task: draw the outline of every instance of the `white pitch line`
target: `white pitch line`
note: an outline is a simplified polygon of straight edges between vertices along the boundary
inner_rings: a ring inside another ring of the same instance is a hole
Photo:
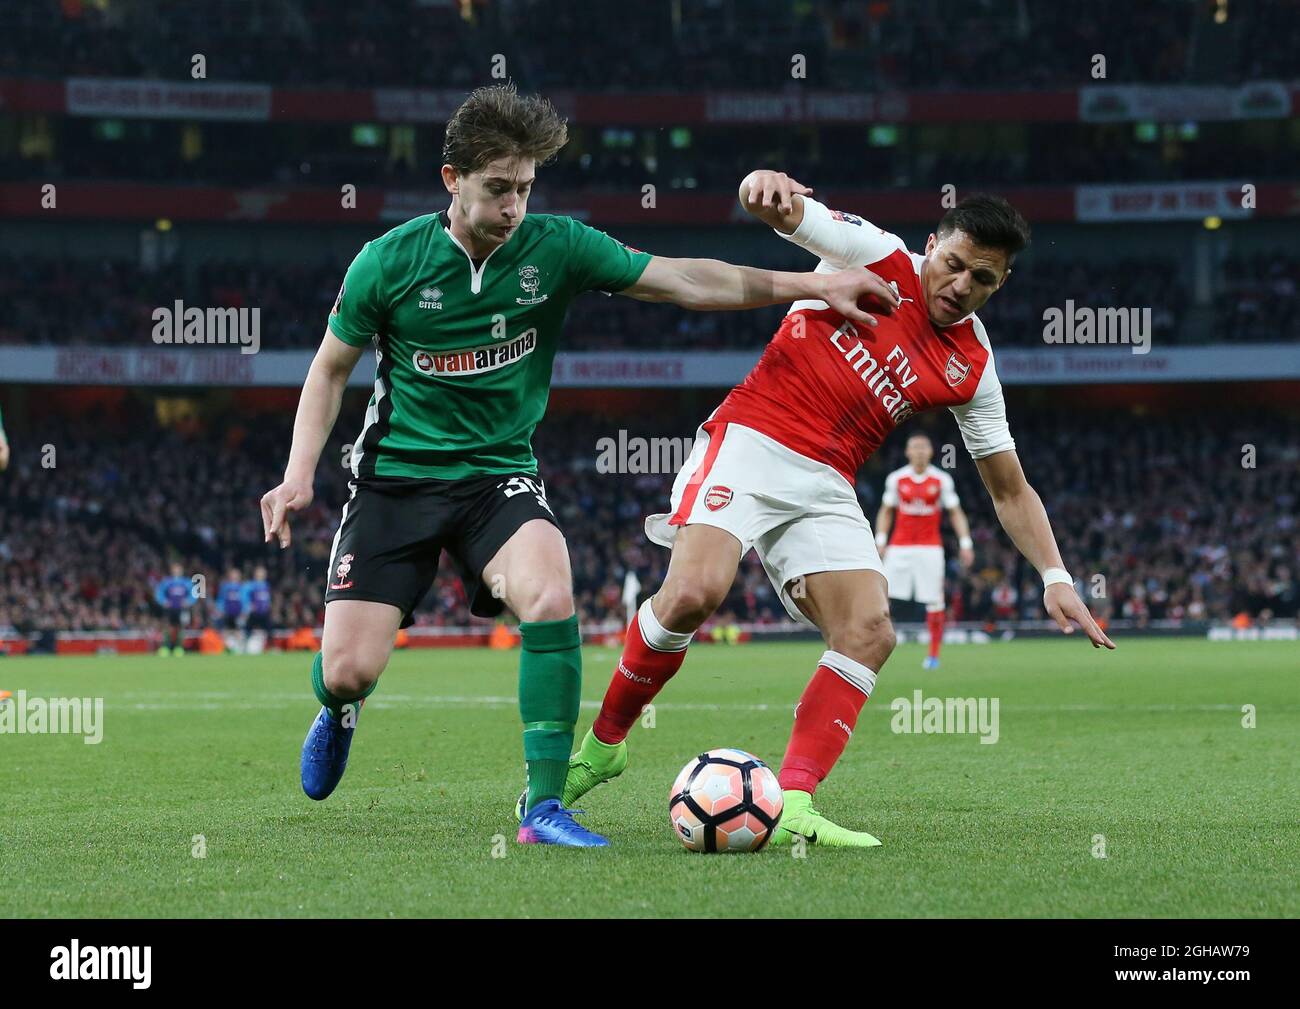
[[[118,696],[176,697],[176,701],[135,702],[124,706],[137,710],[191,710],[202,711],[311,708],[315,701],[307,694],[272,694],[250,695],[246,693],[216,692],[162,694],[136,691]],[[1240,711],[1240,705],[1228,704],[1179,705],[1175,704],[1137,705],[1066,704],[1058,705],[1021,705],[1002,702],[999,709],[1004,712],[1045,713],[1159,713]],[[382,710],[406,707],[419,708],[460,707],[516,707],[517,697],[502,695],[416,695],[388,694],[368,701],[367,707]],[[655,710],[713,712],[735,711],[758,712],[793,710],[791,704],[698,703],[669,701],[655,704]],[[894,714],[889,702],[878,700],[864,709],[865,713]],[[583,700],[580,707],[587,709],[599,709],[600,701]],[[184,703],[184,698],[204,698],[208,703]],[[1290,706],[1273,711],[1291,711]],[[107,707],[115,706],[110,696]]]

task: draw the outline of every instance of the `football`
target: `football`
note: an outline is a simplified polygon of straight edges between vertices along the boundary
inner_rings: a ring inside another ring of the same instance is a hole
[[[699,852],[757,852],[767,844],[776,828],[783,808],[782,791],[775,774],[762,760],[747,752],[729,748],[718,748],[692,758],[679,773],[670,791],[669,816],[674,833],[688,850]]]

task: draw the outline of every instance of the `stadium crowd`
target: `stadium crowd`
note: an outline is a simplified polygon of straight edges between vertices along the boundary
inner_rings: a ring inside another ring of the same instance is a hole
[[[314,626],[321,612],[331,544],[346,490],[343,437],[354,434],[364,403],[351,395],[318,470],[316,501],[294,521],[292,547],[284,552],[264,544],[257,500],[279,480],[292,430],[288,414],[222,415],[185,429],[159,427],[143,398],[132,408],[10,429],[14,460],[0,478],[0,632],[143,630],[161,634],[167,622],[153,600],[156,586],[175,563],[188,575],[202,574],[210,589],[192,608],[194,627],[219,623],[216,588],[232,567],[247,575],[259,564],[268,569],[274,627]],[[1300,421],[1273,413],[1233,411],[1230,422],[1181,413],[1161,418],[1108,411],[1081,418],[1076,410],[1012,408],[1010,420],[1027,473],[1047,504],[1066,560],[1098,615],[1136,620],[1257,618],[1296,619],[1300,590]],[[622,586],[629,567],[649,593],[661,582],[669,553],[645,541],[641,521],[666,505],[673,473],[606,473],[597,467],[597,438],[618,436],[619,421],[563,414],[544,421],[535,443],[549,499],[569,539],[579,614],[585,623],[623,620]],[[950,562],[951,617],[987,621],[1041,617],[1038,580],[1002,533],[950,417],[936,415],[911,422],[932,435],[942,461],[944,444],[956,445],[955,479],[975,535],[976,565],[964,574]],[[770,622],[785,616],[756,558],[749,554],[719,619]],[[460,626],[471,623],[463,590],[445,560],[439,578],[416,615],[420,625]],[[874,519],[885,474],[902,463],[902,431],[859,473],[858,490],[868,517]],[[631,435],[689,438],[699,417],[667,412]],[[1246,465],[1245,446],[1254,446],[1254,466]]]
[[[1300,256],[1279,254],[1270,255],[1236,256],[1227,258],[1223,265],[1224,296],[1217,304],[1216,330],[1224,339],[1233,341],[1282,340],[1293,343],[1300,342]]]
[[[877,131],[858,124],[820,126],[814,141],[805,129],[708,125],[670,130],[621,127],[612,112],[610,125],[571,125],[569,144],[540,172],[540,192],[558,198],[575,191],[640,194],[642,185],[653,184],[660,191],[727,193],[756,165],[777,166],[818,190],[893,187],[929,191],[951,183],[962,188],[1167,182],[1246,178],[1256,181],[1291,180],[1300,146],[1285,119],[1219,123],[1151,125],[1138,141],[1133,123],[886,124]],[[350,122],[326,124],[305,133],[286,123],[257,126],[204,123],[198,131],[185,123],[118,121],[106,135],[90,119],[53,119],[37,142],[0,146],[0,180],[56,180],[91,179],[185,185],[334,188],[343,184],[396,190],[440,188],[442,136],[440,126],[368,126],[356,135]]]
[[[263,263],[212,261],[197,267],[190,283],[177,265],[150,272],[129,261],[0,256],[0,299],[7,307],[0,319],[0,344],[152,347],[153,310],[181,298],[187,306],[260,308],[261,347],[269,351],[316,347],[347,264],[340,262]],[[1101,261],[1033,254],[1018,260],[1012,281],[979,312],[996,347],[1035,347],[1043,344],[1043,312],[1049,308],[1063,309],[1068,298],[1077,306],[1151,308],[1151,337],[1156,347],[1192,342],[1193,328],[1183,324],[1193,299],[1178,262],[1161,256],[1130,257]],[[563,350],[587,351],[625,349],[761,349],[775,330],[784,311],[779,307],[744,313],[696,313],[670,306],[592,294],[578,299],[569,314]],[[1281,251],[1227,259],[1214,281],[1213,318],[1202,339],[1237,342],[1284,341],[1300,339],[1300,255]],[[813,265],[807,255],[781,244],[779,266],[800,271]]]
[[[194,52],[206,55],[210,77],[227,80],[362,87],[463,87],[482,80],[495,53],[505,55],[513,76],[531,86],[626,91],[691,88],[768,88],[791,79],[791,52],[807,56],[811,87],[858,90],[985,88],[1024,89],[1073,86],[1087,80],[1095,52],[1108,56],[1108,79],[1151,83],[1196,82],[1212,72],[1219,80],[1257,79],[1291,74],[1288,54],[1300,49],[1300,12],[1293,0],[1233,0],[1226,23],[1215,23],[1212,5],[1168,0],[1137,4],[1122,0],[1094,0],[1061,19],[1056,5],[1047,2],[946,4],[935,0],[891,0],[868,4],[844,0],[750,0],[746,3],[596,4],[571,0],[507,0],[458,4],[419,0],[343,7],[325,0],[223,0],[175,5],[160,19],[146,0],[94,3],[83,0],[10,0],[0,44],[0,74],[82,75],[188,79]]]

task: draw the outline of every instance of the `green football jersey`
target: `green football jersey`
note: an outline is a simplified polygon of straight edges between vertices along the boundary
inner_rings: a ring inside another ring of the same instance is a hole
[[[568,217],[527,213],[512,237],[476,265],[451,233],[446,212],[416,218],[367,243],[349,267],[328,323],[333,335],[354,347],[373,343],[376,359],[375,387],[351,458],[354,476],[461,479],[469,476],[518,471],[537,472],[530,439],[547,406],[554,358],[568,305],[578,293],[594,290],[617,292],[636,282],[652,257]]]

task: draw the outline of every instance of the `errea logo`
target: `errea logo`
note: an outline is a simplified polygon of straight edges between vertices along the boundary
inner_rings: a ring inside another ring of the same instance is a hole
[[[419,309],[439,309],[443,308],[441,300],[443,293],[440,288],[433,286],[428,286],[420,291]]]

